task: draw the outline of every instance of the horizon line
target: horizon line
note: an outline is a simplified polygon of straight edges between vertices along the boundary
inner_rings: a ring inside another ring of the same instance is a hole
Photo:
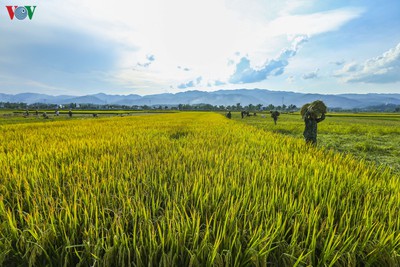
[[[347,92],[349,93],[320,93],[300,92],[280,90],[276,90],[256,88],[248,89],[250,88],[239,88],[235,89],[220,89],[209,91],[200,90],[198,89],[188,90],[180,92],[170,93],[172,92],[157,93],[144,95],[132,93],[124,94],[113,94],[102,92],[85,94],[83,95],[64,94],[56,95],[46,93],[26,92],[11,94],[13,93],[4,93],[0,92],[0,94],[10,95],[14,96],[24,94],[32,94],[45,95],[57,97],[62,96],[70,96],[77,97],[90,96],[102,94],[112,96],[122,96],[137,95],[142,97],[167,94],[174,95],[181,93],[192,92],[197,92],[212,93],[220,91],[229,91],[246,90],[250,91],[255,90],[267,91],[272,92],[282,92],[299,94],[310,95],[366,95],[370,94],[387,95],[400,95],[400,93],[380,93],[376,92],[362,93]]]

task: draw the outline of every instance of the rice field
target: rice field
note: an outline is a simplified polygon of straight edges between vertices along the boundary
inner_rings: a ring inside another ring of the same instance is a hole
[[[329,149],[345,154],[351,154],[360,160],[364,160],[371,164],[390,168],[400,175],[400,114],[392,113],[328,113],[326,119],[322,122],[318,124],[318,145],[320,148]],[[300,114],[281,114],[275,126],[272,119],[268,114],[259,114],[259,116],[254,116],[241,119],[240,114],[234,114],[232,118],[237,121],[255,126],[265,131],[283,134],[294,138],[303,139],[304,123]]]
[[[306,145],[303,140],[283,135],[225,118],[217,113],[176,113],[147,116],[117,117],[79,120],[4,124],[0,126],[0,266],[398,266],[400,262],[400,195],[399,176],[389,168],[379,167],[354,157],[323,148]]]

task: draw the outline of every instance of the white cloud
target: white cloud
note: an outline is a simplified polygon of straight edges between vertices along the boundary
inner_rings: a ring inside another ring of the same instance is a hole
[[[177,88],[182,89],[190,88],[191,87],[195,87],[195,86],[200,84],[202,80],[202,77],[200,76],[198,77],[194,80],[189,81],[185,83],[183,83],[177,86]]]
[[[289,63],[289,59],[296,55],[301,44],[307,42],[308,38],[305,36],[299,36],[294,38],[292,43],[291,48],[285,49],[280,52],[279,56],[274,59],[268,61],[259,68],[255,68],[251,67],[250,60],[246,57],[242,57],[236,65],[234,73],[229,77],[229,82],[235,84],[252,83],[262,81],[266,79],[270,76],[278,76],[284,73],[285,68]]]
[[[285,34],[290,35],[308,35],[310,36],[327,32],[337,30],[347,22],[360,16],[364,12],[360,9],[337,9],[328,11],[309,14],[303,15],[290,15],[278,17],[269,24],[267,29],[267,33],[272,36]]]
[[[136,66],[139,67],[148,68],[155,60],[155,56],[153,55],[146,55],[146,59],[145,62],[141,63],[142,62],[138,62]]]
[[[396,47],[389,50],[384,53],[380,56],[370,59],[364,62],[364,64],[358,64],[354,62],[347,64],[340,70],[335,73],[335,77],[342,77],[345,82],[349,82],[356,83],[354,82],[373,83],[392,83],[400,81],[400,42]]]
[[[319,70],[317,67],[317,69],[311,72],[307,73],[302,76],[303,79],[314,79],[318,78],[318,74]]]
[[[312,6],[316,0],[287,0],[285,1],[281,1],[281,2],[283,5],[279,13],[280,16],[286,16],[294,13],[299,10],[305,10],[303,9],[308,8],[312,7]]]
[[[283,73],[288,63],[288,59],[294,56],[299,46],[305,39],[299,35],[313,35],[336,30],[349,21],[361,15],[362,10],[347,8],[307,14],[316,0],[273,0],[269,1],[225,0],[144,0],[97,1],[91,0],[48,0],[44,1],[32,0],[32,4],[38,5],[33,22],[34,30],[20,27],[30,38],[26,38],[26,47],[30,46],[30,42],[36,42],[40,45],[51,43],[56,39],[55,32],[61,37],[67,32],[75,32],[70,36],[85,36],[94,44],[98,43],[105,44],[106,49],[102,50],[100,58],[107,58],[107,63],[104,59],[101,64],[108,64],[107,68],[100,68],[104,73],[103,77],[87,75],[87,80],[96,80],[94,88],[104,80],[118,87],[135,90],[159,90],[188,83],[201,76],[212,84],[219,85],[228,81],[239,61],[231,61],[235,64],[226,65],[230,57],[235,54],[247,59],[249,63],[248,69],[253,70],[254,80],[262,81],[268,75],[278,76]],[[0,44],[1,50],[8,51],[13,44],[21,41],[16,38],[8,46]],[[280,52],[283,47],[290,45],[289,49]],[[303,15],[295,15],[300,9]],[[64,76],[73,81],[73,76]],[[273,58],[266,62],[265,58]],[[200,83],[193,82],[197,87]]]
[[[227,74],[222,66],[233,52],[252,53],[264,49],[265,43],[271,43],[270,39],[282,35],[315,34],[336,29],[351,19],[356,17],[360,14],[360,10],[343,9],[304,15],[288,15],[300,8],[309,6],[314,2],[309,0],[296,1],[292,0],[284,1],[273,1],[266,4],[261,1],[252,2],[239,0],[229,2],[222,0],[206,0],[200,1],[172,0],[168,1],[154,0],[143,1],[139,0],[120,0],[116,3],[111,1],[75,0],[66,0],[62,2],[50,0],[45,3],[41,2],[39,7],[47,10],[40,15],[46,14],[46,21],[66,27],[83,30],[115,41],[120,47],[120,55],[118,62],[120,68],[127,68],[132,66],[147,54],[154,54],[157,58],[160,71],[179,65],[196,66],[196,71],[206,74],[212,74],[217,78]],[[276,14],[287,14],[282,17],[276,18]],[[60,15],[52,10],[63,10]]]
[[[292,75],[290,76],[286,79],[287,82],[291,84],[292,83],[294,83],[295,79],[296,78]]]

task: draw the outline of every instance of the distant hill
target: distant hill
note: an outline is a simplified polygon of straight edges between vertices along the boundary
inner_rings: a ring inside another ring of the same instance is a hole
[[[57,96],[42,94],[31,93],[11,94],[4,94],[0,93],[0,102],[20,102],[29,104],[40,103],[65,104],[73,103],[82,104],[96,104],[100,105],[109,104],[125,105],[129,106],[136,105],[167,105],[190,104],[233,105],[239,103],[243,106],[251,104],[255,105],[260,104],[266,106],[270,104],[277,106],[283,104],[288,105],[293,104],[299,107],[306,103],[308,103],[318,99],[323,101],[331,108],[341,108],[345,109],[360,108],[383,105],[400,105],[400,94],[378,94],[374,93],[366,94],[341,94],[337,95],[323,94],[309,94],[281,91],[274,91],[262,89],[235,89],[231,90],[220,90],[212,92],[196,91],[189,91],[172,94],[168,93],[142,96],[134,94],[126,95],[110,95],[102,93],[90,95],[80,96],[61,95]]]

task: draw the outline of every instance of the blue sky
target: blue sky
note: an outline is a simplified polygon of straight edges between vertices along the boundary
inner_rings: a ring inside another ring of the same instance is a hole
[[[59,95],[63,94],[80,95],[103,92],[110,94],[138,94],[143,95],[169,92],[174,93],[189,90],[211,91],[220,89],[253,88],[327,94],[350,93],[400,93],[400,0],[375,1],[369,0],[212,0],[127,0],[105,1],[83,0],[33,0],[25,2],[20,0],[5,0],[0,8],[0,93],[13,93],[32,92]],[[6,5],[37,5],[32,20],[10,20]]]

